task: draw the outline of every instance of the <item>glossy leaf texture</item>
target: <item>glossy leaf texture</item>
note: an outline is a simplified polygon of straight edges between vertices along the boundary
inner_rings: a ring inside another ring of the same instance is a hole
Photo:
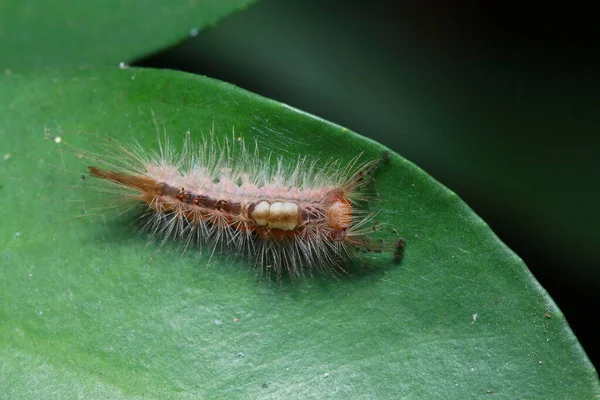
[[[235,137],[250,143],[257,141],[262,153],[279,155],[291,162],[302,156],[348,161],[361,151],[366,158],[378,157],[385,148],[342,127],[218,81],[179,72],[113,68],[25,75],[13,73],[0,77],[0,370],[0,386],[8,397],[211,398],[422,398],[435,399],[496,398],[542,398],[565,399],[600,398],[597,375],[559,310],[520,260],[461,199],[413,164],[394,153],[376,175],[378,198],[371,205],[387,225],[377,233],[385,240],[395,240],[394,228],[407,239],[406,256],[400,265],[393,264],[388,254],[365,254],[340,278],[320,275],[293,282],[273,282],[256,275],[245,260],[198,254],[170,243],[160,246],[135,233],[130,220],[109,210],[94,216],[88,205],[104,201],[91,178],[86,178],[86,162],[64,144],[91,151],[105,135],[151,148],[159,129],[177,142],[189,132],[200,140],[214,127],[216,138]]]

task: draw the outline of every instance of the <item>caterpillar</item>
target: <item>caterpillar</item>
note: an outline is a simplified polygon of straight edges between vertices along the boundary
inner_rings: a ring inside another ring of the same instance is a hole
[[[159,141],[157,150],[147,151],[137,142],[127,145],[112,139],[103,146],[106,154],[86,154],[95,164],[88,166],[90,175],[107,183],[122,202],[141,209],[141,230],[164,239],[175,238],[184,242],[185,246],[198,245],[218,252],[246,256],[265,275],[274,275],[279,279],[285,275],[295,278],[318,271],[340,272],[355,256],[356,250],[391,253],[393,260],[400,261],[403,255],[404,238],[388,244],[370,239],[376,225],[370,225],[375,215],[361,207],[370,200],[366,188],[373,181],[372,174],[389,155],[359,164],[360,155],[344,165],[341,161],[322,162],[308,157],[299,157],[295,163],[286,162],[283,158],[271,156],[261,160],[257,144],[253,152],[247,149],[241,138],[219,143],[212,135],[196,145],[188,134],[179,153],[167,137]]]

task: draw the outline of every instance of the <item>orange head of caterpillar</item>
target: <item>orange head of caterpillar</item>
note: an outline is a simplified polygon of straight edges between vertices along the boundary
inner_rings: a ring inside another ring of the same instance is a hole
[[[327,224],[336,231],[345,231],[352,225],[353,208],[349,200],[345,196],[344,191],[339,189],[331,190],[327,195],[326,208]]]
[[[405,238],[400,238],[395,242],[373,241],[369,239],[367,234],[359,232],[353,230],[353,225],[356,224],[353,207],[344,190],[340,189],[335,189],[326,194],[326,214],[327,225],[332,229],[331,236],[332,240],[342,241],[364,252],[385,253],[393,254],[394,261],[399,263],[404,256]],[[373,231],[377,230],[374,223]],[[392,230],[397,234],[396,229]]]

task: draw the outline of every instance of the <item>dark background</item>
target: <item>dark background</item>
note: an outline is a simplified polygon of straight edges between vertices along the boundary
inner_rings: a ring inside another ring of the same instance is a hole
[[[592,10],[572,5],[528,7],[471,1],[461,1],[441,5],[434,2],[419,2],[304,0],[266,0],[169,50],[138,61],[135,65],[183,70],[220,79],[328,119],[382,143],[412,161],[462,197],[523,260],[559,306],[597,369],[600,364],[600,329],[598,323],[600,238],[599,231],[600,180],[598,132],[600,128],[599,29]]]

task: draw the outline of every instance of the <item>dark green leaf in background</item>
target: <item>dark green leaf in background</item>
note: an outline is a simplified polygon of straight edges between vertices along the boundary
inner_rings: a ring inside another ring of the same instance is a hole
[[[55,0],[42,1],[30,0],[0,1],[0,70],[17,70],[47,67],[99,66],[116,65],[122,62],[126,63],[162,48],[174,45],[185,38],[211,26],[230,13],[246,8],[254,0],[111,0],[101,1]]]
[[[6,398],[136,397],[153,398],[442,398],[534,398],[579,399],[600,397],[597,376],[562,315],[525,266],[457,196],[397,154],[377,175],[377,188],[382,200],[374,205],[407,239],[407,254],[401,266],[391,264],[387,255],[365,255],[342,280],[320,277],[279,285],[257,277],[246,263],[198,256],[167,244],[161,250],[133,232],[126,220],[110,213],[74,219],[87,209],[85,200],[97,200],[91,179],[82,180],[86,161],[59,150],[61,146],[45,138],[46,131],[87,150],[93,147],[94,135],[108,135],[126,142],[135,138],[149,147],[156,133],[151,111],[170,136],[181,138],[188,130],[194,135],[207,132],[214,123],[218,135],[229,136],[233,129],[246,140],[258,140],[264,152],[273,151],[291,161],[299,155],[330,156],[347,161],[359,151],[375,158],[384,148],[340,127],[278,103],[210,79],[168,71],[111,69],[29,74],[8,74],[0,77],[0,345],[0,385]]]

